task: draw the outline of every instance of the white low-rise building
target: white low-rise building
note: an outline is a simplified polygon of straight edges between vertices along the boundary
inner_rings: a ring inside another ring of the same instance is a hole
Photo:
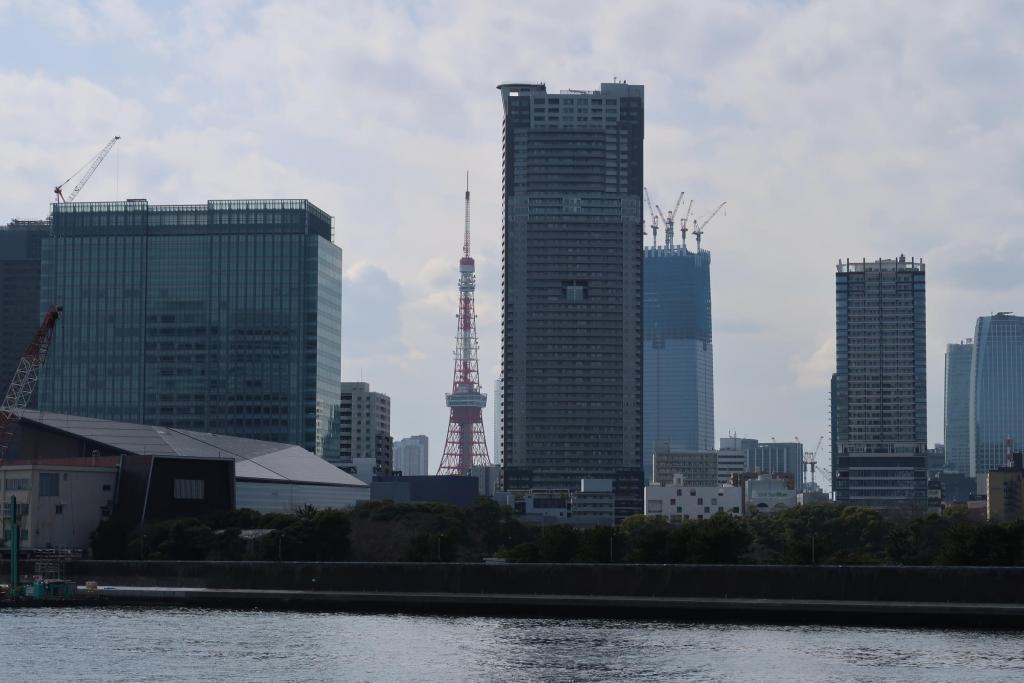
[[[751,479],[745,482],[745,497],[746,509],[748,513],[756,512],[769,513],[776,512],[797,506],[797,499],[795,490],[789,488],[786,481],[782,479],[774,478],[769,474],[761,474],[755,479]]]
[[[646,516],[660,516],[675,524],[689,520],[700,520],[707,519],[718,513],[741,515],[743,510],[743,491],[738,487],[728,485],[712,486],[691,486],[684,483],[684,478],[680,475],[676,475],[671,485],[652,484],[645,487],[644,504],[644,512]]]

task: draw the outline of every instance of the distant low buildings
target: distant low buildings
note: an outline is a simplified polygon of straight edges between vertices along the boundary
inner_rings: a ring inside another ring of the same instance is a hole
[[[469,507],[479,499],[479,483],[476,477],[459,475],[411,476],[384,475],[374,477],[370,485],[370,499],[374,501],[388,500],[401,503],[420,502],[429,502],[444,503],[461,507]]]
[[[86,547],[89,535],[104,518],[116,518],[133,527],[150,521],[178,517],[191,517],[245,507],[263,513],[280,512],[289,513],[306,506],[344,509],[370,498],[369,487],[301,447],[223,435],[26,410],[20,412],[15,443],[0,470],[0,482],[5,501],[14,494],[21,513],[29,547]]]
[[[745,456],[744,472],[773,474],[787,473],[791,476],[795,490],[799,491],[804,489],[804,445],[798,441],[790,442],[760,442],[755,438],[724,437],[719,440],[721,450],[742,451]]]
[[[1004,523],[1024,520],[1024,453],[1014,453],[1005,467],[989,469],[987,473],[987,519],[992,522]]]
[[[718,513],[741,515],[743,510],[743,490],[738,487],[723,485],[708,486],[687,484],[681,475],[676,474],[671,484],[651,484],[645,487],[645,497],[644,516],[661,517],[672,523],[680,523],[684,521],[706,519]]]
[[[765,513],[772,513],[795,507],[797,503],[796,491],[789,487],[784,479],[776,478],[768,474],[761,474],[757,478],[747,480],[744,485],[745,510],[749,514],[754,512]]]
[[[601,525],[611,525],[615,523],[616,502],[613,481],[606,479],[585,479],[581,481],[578,489],[543,489],[515,492],[497,492],[494,497],[499,503],[512,507],[523,521],[540,524],[558,523],[581,527],[587,527]]]

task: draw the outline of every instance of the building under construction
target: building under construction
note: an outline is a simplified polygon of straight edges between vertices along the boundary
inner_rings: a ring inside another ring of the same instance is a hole
[[[644,248],[643,300],[644,304],[644,407],[643,414],[645,479],[650,482],[653,471],[652,457],[656,441],[666,441],[674,450],[711,451],[714,447],[714,407],[712,330],[710,268],[711,254],[700,246],[704,228],[721,208],[721,204],[705,221],[691,221],[692,201],[685,216],[676,218],[684,197],[681,193],[674,208],[666,214],[647,198],[653,244]],[[686,239],[688,230],[695,234],[696,252],[687,248]],[[658,244],[658,228],[664,229],[664,244]],[[680,230],[680,243],[675,243],[675,228]]]

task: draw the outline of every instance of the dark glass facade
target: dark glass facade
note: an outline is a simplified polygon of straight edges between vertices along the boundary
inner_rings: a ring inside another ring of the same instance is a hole
[[[22,355],[36,331],[42,319],[39,312],[41,245],[50,228],[47,221],[13,221],[7,226],[0,226],[0,392],[6,392]],[[34,395],[29,406],[34,407],[36,400]]]
[[[644,443],[643,460],[646,480],[651,481],[654,442],[667,440],[673,450],[709,451],[714,449],[714,416],[713,361],[710,275],[710,253],[704,250],[694,253],[683,247],[656,247],[644,249],[643,323],[644,331],[644,398],[643,407]]]
[[[895,259],[839,263],[836,275],[836,341],[837,367],[832,390],[834,447],[833,488],[837,502],[888,508],[906,508],[922,512],[927,506],[927,437],[925,271],[923,262],[901,258]]]
[[[945,465],[947,469],[965,475],[970,475],[970,392],[972,359],[974,350],[971,341],[954,344],[948,344],[945,357],[944,392],[944,431]]]
[[[999,313],[992,316],[979,317],[976,324],[969,390],[969,436],[970,476],[976,476],[1007,465],[1007,439],[1013,439],[1012,450],[1019,450],[1024,443],[1024,318],[1006,313]]]
[[[606,82],[599,91],[548,93],[544,85],[509,84],[500,86],[504,110],[503,167],[503,292],[502,371],[504,379],[504,482],[506,489],[579,489],[581,478],[604,478],[614,480],[618,518],[642,511],[642,231],[641,198],[643,182],[644,87]]]
[[[322,456],[337,454],[341,332],[341,249],[332,244],[332,218],[306,200],[211,201],[204,205],[156,206],[143,200],[53,205],[53,236],[43,241],[40,308],[62,303],[64,311],[39,388],[41,409],[119,421],[182,428],[300,445]]]

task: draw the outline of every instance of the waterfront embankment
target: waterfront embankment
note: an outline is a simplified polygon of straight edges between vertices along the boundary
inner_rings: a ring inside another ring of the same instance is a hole
[[[537,613],[629,615],[677,619],[706,618],[753,620],[998,625],[1024,625],[1024,568],[760,565],[553,564],[238,562],[74,561],[65,564],[67,578],[111,587],[88,597],[93,601],[121,604],[180,604],[239,607],[362,610],[455,613]],[[31,561],[22,570],[32,573]]]

